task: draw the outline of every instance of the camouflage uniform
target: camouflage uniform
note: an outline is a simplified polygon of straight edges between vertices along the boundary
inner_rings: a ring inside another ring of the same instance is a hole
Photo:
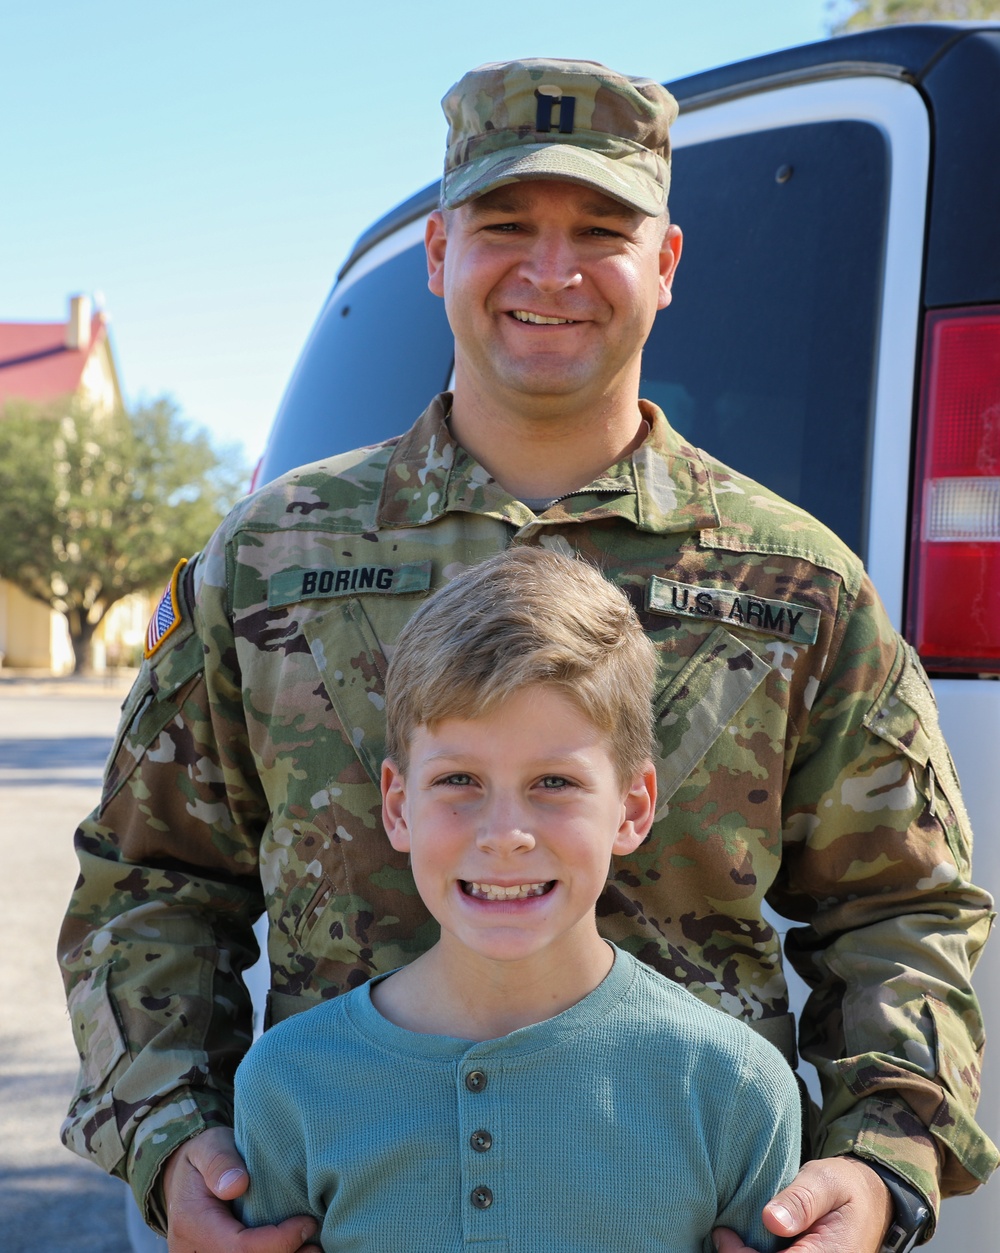
[[[801,1026],[800,1051],[819,1068],[826,1100],[813,1145],[820,1156],[852,1151],[887,1163],[931,1199],[972,1189],[994,1169],[998,1153],[973,1122],[984,1033],[969,973],[992,922],[990,897],[969,882],[970,835],[951,760],[939,734],[933,698],[914,654],[893,630],[857,558],[813,518],[681,441],[654,406],[643,407],[652,432],[636,452],[538,516],[508,495],[450,437],[442,397],[405,437],[298,470],[241,503],[177,584],[183,618],[145,665],[126,703],[100,806],[77,833],[81,875],[60,942],[83,1073],[64,1132],[67,1144],[129,1180],[147,1214],[163,1223],[155,1183],[164,1158],[189,1136],[231,1119],[231,1076],[250,1039],[251,1011],[239,974],[256,954],[250,924],[268,910],[272,1022],[410,959],[436,938],[401,855],[392,852],[379,823],[383,675],[398,632],[421,597],[465,567],[512,544],[542,544],[583,554],[628,592],[659,651],[660,814],[651,836],[633,856],[617,860],[598,912],[604,934],[711,1004],[743,1017],[789,1052],[791,1032],[779,937],[761,915],[764,900],[794,921],[786,953],[813,989]]]

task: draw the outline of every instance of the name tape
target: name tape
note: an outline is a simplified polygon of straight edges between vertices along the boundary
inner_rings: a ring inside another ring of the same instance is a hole
[[[348,566],[301,568],[280,571],[270,576],[268,582],[268,607],[274,608],[306,600],[342,596],[361,591],[379,594],[401,594],[427,591],[431,586],[431,562],[427,560],[395,566],[372,564]]]

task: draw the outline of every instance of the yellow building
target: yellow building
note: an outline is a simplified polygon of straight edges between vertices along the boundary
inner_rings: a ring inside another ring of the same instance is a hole
[[[108,332],[108,321],[103,311],[94,312],[88,295],[71,296],[66,321],[48,323],[0,322],[0,409],[9,399],[49,402],[65,398],[78,398],[100,413],[111,413],[123,404],[118,372]],[[59,674],[73,669],[73,655],[65,618],[4,580],[0,580],[0,662],[10,667],[37,669]],[[142,640],[149,613],[148,597],[132,596],[113,606],[97,631],[94,652],[99,669],[105,659],[113,664],[128,661],[135,646]]]

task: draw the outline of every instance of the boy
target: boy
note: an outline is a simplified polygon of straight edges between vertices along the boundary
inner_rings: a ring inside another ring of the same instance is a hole
[[[440,926],[440,940],[413,963],[269,1030],[243,1061],[236,1078],[236,1135],[252,1181],[241,1212],[250,1226],[309,1212],[320,1220],[323,1249],[375,1253],[443,1253],[472,1245],[489,1253],[662,1253],[710,1250],[713,1227],[732,1227],[757,1250],[775,1247],[760,1218],[762,1206],[796,1173],[799,1143],[799,1095],[790,1069],[770,1044],[600,938],[594,912],[613,855],[633,852],[650,829],[655,803],[650,696],[657,658],[626,598],[587,564],[539,549],[517,547],[458,576],[420,608],[400,635],[387,678],[388,756],[382,771],[383,819],[394,848],[409,852],[416,887]]]

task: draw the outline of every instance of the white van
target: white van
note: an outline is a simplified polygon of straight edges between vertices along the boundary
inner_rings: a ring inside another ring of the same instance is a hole
[[[817,43],[720,68],[668,84],[682,106],[676,129],[671,214],[686,234],[672,305],[659,315],[644,355],[642,394],[659,403],[686,438],[812,511],[864,557],[893,619],[918,648],[931,675],[976,832],[976,879],[1000,897],[1000,620],[1000,25],[964,23],[892,27]],[[262,484],[293,466],[403,432],[451,377],[453,344],[441,301],[428,293],[422,243],[424,218],[438,200],[434,183],[374,224],[358,242],[337,278],[284,397],[256,480]],[[946,1206],[936,1242],[965,1250],[995,1248],[1000,1226],[1000,1184]],[[1000,1041],[1000,944],[997,940],[978,968],[977,983],[994,1041]],[[988,1057],[981,1112],[985,1129],[1000,1142],[1000,1044]]]

